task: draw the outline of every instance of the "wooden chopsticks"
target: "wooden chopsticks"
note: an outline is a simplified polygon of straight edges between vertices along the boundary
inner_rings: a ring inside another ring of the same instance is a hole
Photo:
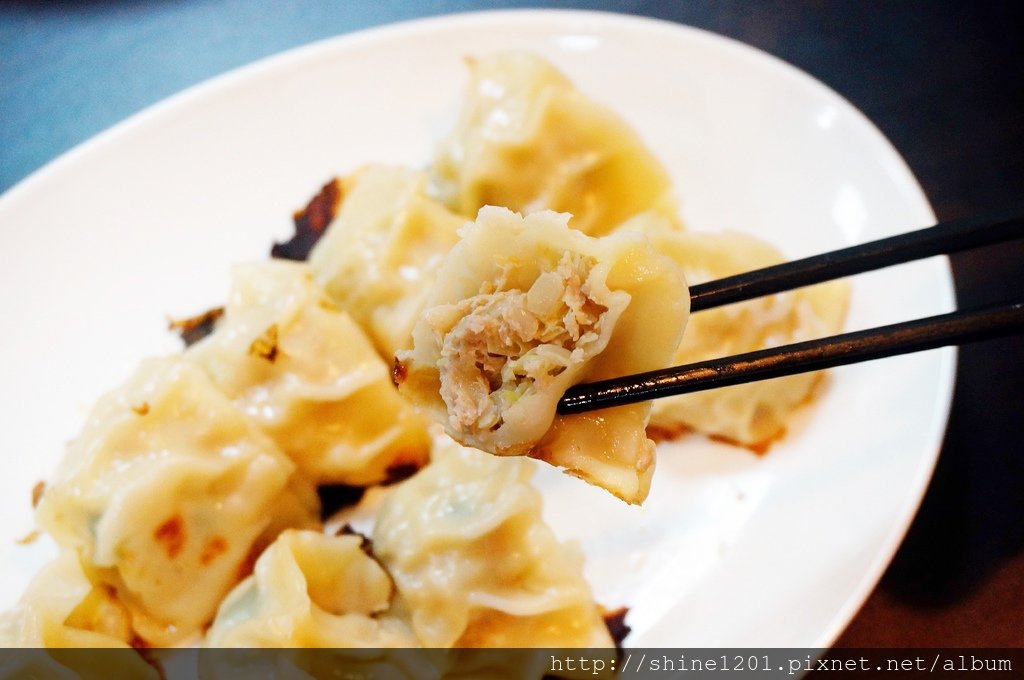
[[[565,393],[557,406],[560,414],[572,414],[680,394],[774,378],[951,345],[968,343],[1024,331],[1024,301],[972,310],[961,311],[891,325],[593,383],[576,385]],[[958,219],[935,226],[694,286],[691,290],[691,313],[941,254],[946,254],[1024,237],[1024,209],[977,218]]]

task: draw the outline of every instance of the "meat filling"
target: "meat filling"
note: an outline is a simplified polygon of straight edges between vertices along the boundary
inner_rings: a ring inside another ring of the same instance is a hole
[[[572,366],[580,364],[602,351],[616,319],[607,314],[609,298],[624,293],[612,293],[590,273],[597,262],[592,258],[566,252],[553,270],[542,273],[527,291],[501,290],[503,281],[483,284],[480,293],[457,304],[453,312],[459,319],[442,340],[440,366],[441,396],[448,408],[450,428],[473,435],[495,430],[503,424],[503,413],[531,390],[543,390],[550,381]]]

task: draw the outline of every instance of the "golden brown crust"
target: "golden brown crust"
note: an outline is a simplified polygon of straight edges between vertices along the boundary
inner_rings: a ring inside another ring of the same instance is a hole
[[[694,429],[688,425],[681,423],[677,423],[668,426],[649,424],[646,429],[646,436],[657,444],[666,441],[671,441],[687,434],[693,433]]]
[[[783,427],[769,437],[757,442],[749,443],[743,443],[724,435],[714,434],[707,435],[709,440],[747,449],[759,455],[765,455],[772,445],[784,437],[787,430]],[[684,435],[697,432],[691,426],[681,423],[670,426],[648,424],[646,432],[648,438],[657,443],[675,440]]]
[[[264,549],[269,545],[270,541],[258,541],[240,562],[236,572],[236,582],[239,582],[253,574],[256,561]]]
[[[208,565],[227,551],[228,547],[227,541],[222,536],[214,536],[207,541],[203,548],[200,558],[200,563],[205,566]]]
[[[271,256],[275,258],[302,261],[307,259],[311,250],[315,246],[337,214],[343,195],[341,183],[338,178],[333,178],[325,184],[303,209],[295,212],[293,216],[295,232],[289,240],[272,245]]]
[[[180,515],[175,515],[163,523],[154,531],[153,538],[159,543],[163,545],[169,559],[174,559],[184,548],[186,541],[186,534],[183,520]]]
[[[189,347],[212,333],[218,321],[225,313],[224,307],[215,307],[195,316],[179,320],[169,319],[168,324],[168,329],[177,332],[182,339],[186,347]]]
[[[770,437],[760,441],[747,444],[738,441],[723,435],[713,434],[707,436],[710,440],[747,449],[759,455],[764,455],[776,441],[780,439],[785,435],[786,429],[783,427],[776,433]]]

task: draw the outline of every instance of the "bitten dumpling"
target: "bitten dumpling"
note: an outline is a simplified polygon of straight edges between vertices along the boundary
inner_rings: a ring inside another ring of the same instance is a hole
[[[693,313],[672,362],[680,365],[833,335],[841,330],[848,303],[849,288],[845,282],[833,282]],[[655,400],[651,418],[652,434],[673,435],[684,429],[692,429],[760,450],[782,434],[791,411],[809,398],[821,373],[808,373]],[[639,217],[623,227],[644,229],[658,250],[678,262],[691,285],[780,263],[785,260],[776,248],[752,236],[733,232],[705,234],[670,230],[658,217]]]
[[[390,366],[377,355],[359,327],[326,297],[305,265],[285,260],[235,266],[233,284],[226,310],[214,333],[188,350],[185,357],[205,369],[215,386],[249,417],[297,464],[301,473],[316,484],[368,485],[386,480],[393,470],[423,465],[430,452],[425,420],[400,397],[390,380]]]
[[[520,459],[502,459],[459,446],[446,437],[440,437],[431,464],[398,486],[380,508],[373,533],[374,552],[395,580],[401,604],[408,610],[413,630],[426,647],[612,647],[612,641],[582,573],[582,556],[575,544],[559,542],[541,517],[542,497],[530,483],[531,462]]]
[[[454,131],[442,142],[432,164],[434,190],[453,211],[472,217],[483,205],[497,205],[523,212],[547,209],[574,214],[572,227],[591,235],[603,235],[630,216],[648,210],[660,210],[670,217],[675,215],[668,174],[634,130],[609,109],[584,95],[557,69],[537,55],[512,52],[469,60],[471,75],[460,116]]]
[[[212,647],[247,647],[382,648],[419,646],[415,637],[404,623],[388,613],[394,592],[393,583],[383,567],[364,550],[364,538],[357,535],[328,536],[319,532],[290,530],[281,534],[256,562],[254,574],[238,585],[224,601],[206,638],[206,645]]]
[[[674,262],[656,253],[641,234],[617,234],[596,240],[566,226],[570,216],[546,211],[523,217],[504,208],[484,207],[443,262],[422,320],[414,328],[414,349],[400,354],[396,370],[402,393],[428,412],[457,441],[499,455],[526,455],[544,460],[607,490],[630,503],[641,503],[647,495],[654,466],[654,444],[644,435],[651,404],[643,403],[577,415],[556,417],[556,404],[569,386],[668,366],[685,324],[689,303],[687,288]]]
[[[337,214],[310,255],[309,262],[317,281],[335,301],[355,319],[370,337],[380,354],[390,364],[398,350],[411,347],[411,330],[421,312],[436,269],[444,255],[458,239],[457,231],[468,219],[453,213],[426,192],[426,176],[423,171],[394,166],[370,165],[341,180],[341,201]]]
[[[316,523],[318,510],[314,490],[293,478],[294,464],[216,389],[199,367],[175,357],[146,360],[124,385],[98,400],[82,433],[71,444],[38,506],[38,521],[64,549],[76,551],[95,579],[111,588],[130,613],[135,632],[150,645],[169,645],[189,636],[211,620],[221,599],[240,578],[240,570],[254,548],[283,519]]]

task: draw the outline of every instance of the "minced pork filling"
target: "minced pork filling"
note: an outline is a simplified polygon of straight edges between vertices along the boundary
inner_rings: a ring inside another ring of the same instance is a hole
[[[582,363],[600,351],[599,340],[604,329],[607,307],[593,298],[610,293],[604,285],[594,286],[589,280],[590,271],[597,262],[592,258],[566,251],[553,271],[543,272],[528,290],[500,290],[502,282],[484,284],[479,294],[461,301],[457,305],[459,320],[443,338],[440,364],[441,396],[448,408],[450,423],[455,430],[473,434],[495,430],[501,425],[503,412],[532,389],[543,390],[546,383],[572,365]]]

